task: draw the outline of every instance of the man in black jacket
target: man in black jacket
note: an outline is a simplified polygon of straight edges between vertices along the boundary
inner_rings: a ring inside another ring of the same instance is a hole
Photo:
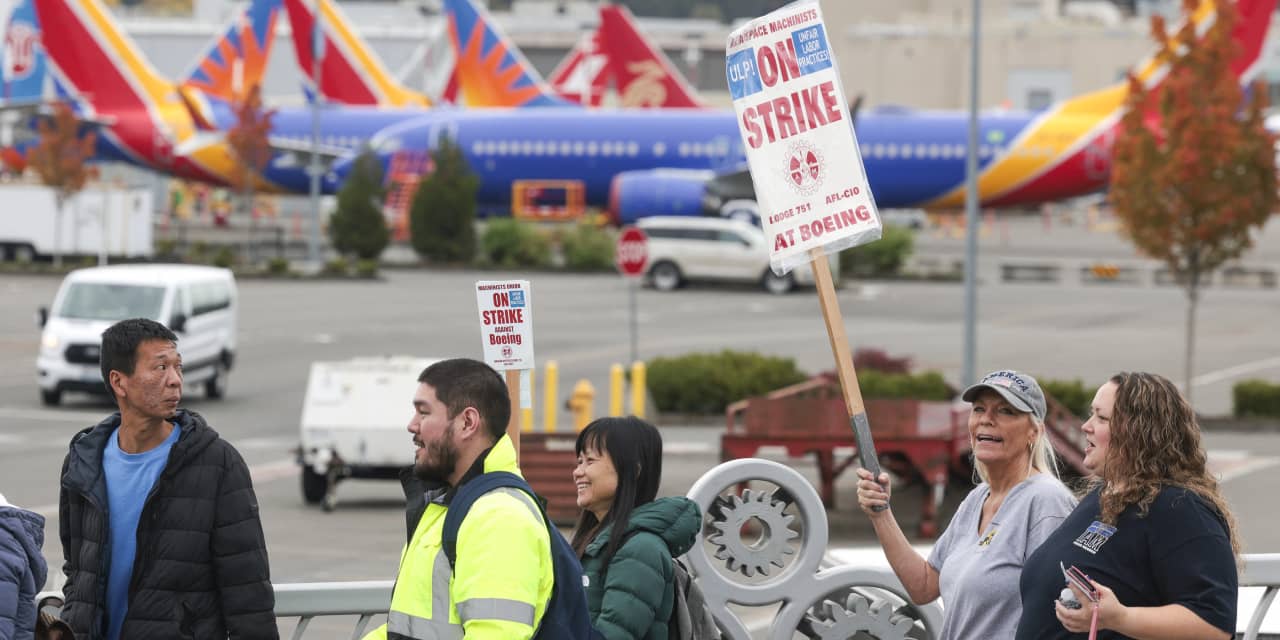
[[[74,437],[62,469],[59,522],[66,578],[62,616],[79,638],[92,640],[278,638],[265,542],[248,468],[238,452],[195,413],[178,408],[182,387],[182,365],[173,331],[149,319],[119,321],[103,333],[101,360],[103,378],[120,411]]]

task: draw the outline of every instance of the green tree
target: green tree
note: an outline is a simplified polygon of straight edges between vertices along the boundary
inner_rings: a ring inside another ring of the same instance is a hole
[[[1217,18],[1204,36],[1197,39],[1192,21],[1170,38],[1160,17],[1152,20],[1153,37],[1161,49],[1157,55],[1168,68],[1168,75],[1156,90],[1147,89],[1140,80],[1130,75],[1130,91],[1115,146],[1110,196],[1124,231],[1140,251],[1164,262],[1186,292],[1185,393],[1191,398],[1196,310],[1203,278],[1227,261],[1236,258],[1251,246],[1251,231],[1263,225],[1278,205],[1274,141],[1263,125],[1266,89],[1257,86],[1247,104],[1231,65],[1240,50],[1230,35],[1239,17],[1232,1],[1213,0]],[[1190,15],[1199,3],[1195,0],[1184,0],[1184,14]]]
[[[476,250],[476,234],[474,226],[476,214],[476,196],[479,186],[479,180],[470,169],[460,148],[446,136],[442,136],[436,148],[431,154],[433,169],[419,184],[411,205],[410,229],[412,245],[419,255],[431,261],[449,263],[469,262],[474,258]]]
[[[356,160],[352,171],[343,184],[337,196],[337,207],[329,221],[328,231],[334,248],[340,253],[346,255],[354,254],[359,259],[373,260],[379,258],[389,243],[390,235],[381,205],[385,196],[382,167],[376,155],[366,150]]]

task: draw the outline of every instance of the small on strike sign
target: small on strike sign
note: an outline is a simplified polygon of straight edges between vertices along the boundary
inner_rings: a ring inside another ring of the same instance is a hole
[[[531,369],[535,367],[532,333],[532,310],[529,280],[512,281],[478,281],[476,288],[485,361],[496,370],[512,370]]]

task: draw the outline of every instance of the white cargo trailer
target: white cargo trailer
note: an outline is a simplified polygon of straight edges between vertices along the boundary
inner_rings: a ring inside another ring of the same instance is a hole
[[[335,490],[338,482],[346,478],[396,479],[401,470],[413,464],[414,448],[407,426],[413,412],[412,399],[418,385],[417,376],[436,359],[406,356],[358,358],[345,361],[316,362],[312,364],[302,411],[298,460],[302,466],[301,485],[304,501],[309,504],[322,504],[326,511],[336,506]]]

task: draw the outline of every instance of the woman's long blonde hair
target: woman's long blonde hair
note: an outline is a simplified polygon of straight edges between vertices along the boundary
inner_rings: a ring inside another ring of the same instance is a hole
[[[1121,372],[1109,380],[1117,386],[1113,411],[1109,423],[1110,441],[1101,476],[1094,483],[1103,487],[1100,497],[1103,522],[1114,525],[1122,511],[1132,505],[1137,505],[1140,516],[1145,516],[1163,486],[1181,487],[1193,492],[1214,508],[1226,524],[1233,551],[1238,559],[1241,547],[1235,518],[1220,492],[1217,480],[1208,472],[1198,422],[1193,409],[1171,381],[1157,374]]]

